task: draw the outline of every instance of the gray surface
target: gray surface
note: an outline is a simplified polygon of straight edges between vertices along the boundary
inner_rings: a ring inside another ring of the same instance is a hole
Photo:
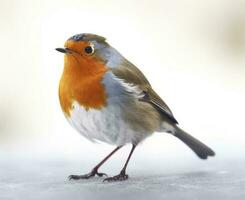
[[[90,180],[69,181],[65,178],[72,173],[80,171],[87,172],[91,164],[85,161],[81,162],[64,159],[56,159],[10,158],[2,156],[0,170],[0,200],[12,200],[23,199],[27,200],[42,199],[57,199],[61,200],[66,199],[70,199],[74,200],[79,199],[151,199],[237,199],[245,199],[245,179],[244,162],[231,162],[220,161],[216,163],[212,162],[212,167],[207,167],[207,165],[197,164],[194,163],[192,167],[186,167],[185,169],[177,164],[174,168],[163,163],[155,165],[148,163],[142,159],[136,159],[136,165],[132,163],[129,170],[130,178],[128,181],[115,183],[103,183],[101,178],[97,177]],[[111,169],[113,174],[117,173],[113,168],[119,168],[120,164],[114,164],[117,166],[107,166],[101,170],[107,172]]]

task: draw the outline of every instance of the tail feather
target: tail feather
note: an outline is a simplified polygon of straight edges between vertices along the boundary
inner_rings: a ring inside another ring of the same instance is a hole
[[[185,143],[185,144],[195,152],[199,158],[203,159],[207,159],[208,156],[214,156],[215,154],[215,152],[210,148],[203,143],[198,140],[184,131],[178,127],[176,125],[176,130],[174,136],[175,136]]]

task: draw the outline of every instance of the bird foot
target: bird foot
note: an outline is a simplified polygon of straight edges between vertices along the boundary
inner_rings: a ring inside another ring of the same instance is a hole
[[[90,173],[83,175],[71,175],[67,178],[70,180],[75,180],[84,179],[88,179],[95,176],[96,175],[100,177],[106,176],[107,178],[108,176],[108,175],[104,173],[100,173],[96,170],[98,169],[96,169],[92,170]]]
[[[103,182],[107,181],[108,182],[124,181],[128,179],[128,175],[124,173],[121,173],[117,175],[116,176],[110,177],[104,179]]]

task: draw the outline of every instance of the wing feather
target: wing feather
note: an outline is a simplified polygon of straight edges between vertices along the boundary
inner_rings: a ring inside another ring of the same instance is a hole
[[[112,68],[111,70],[114,75],[123,80],[127,83],[132,84],[136,86],[141,90],[144,95],[139,100],[139,101],[143,101],[151,104],[165,117],[175,124],[178,124],[177,120],[174,118],[173,114],[170,109],[167,105],[158,95],[152,88],[149,82],[142,72],[135,66],[131,63],[128,61],[124,61],[121,65],[116,68]]]

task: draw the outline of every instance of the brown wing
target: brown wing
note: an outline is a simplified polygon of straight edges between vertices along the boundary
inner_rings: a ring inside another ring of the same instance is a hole
[[[116,68],[112,68],[111,70],[118,78],[122,79],[127,83],[134,84],[132,85],[136,85],[143,91],[141,92],[145,95],[143,97],[138,100],[142,101],[147,102],[153,105],[160,113],[166,117],[172,122],[176,124],[178,123],[176,119],[174,117],[170,109],[167,105],[158,95],[152,88],[149,82],[141,71],[131,63],[127,61],[125,61],[122,65]]]

